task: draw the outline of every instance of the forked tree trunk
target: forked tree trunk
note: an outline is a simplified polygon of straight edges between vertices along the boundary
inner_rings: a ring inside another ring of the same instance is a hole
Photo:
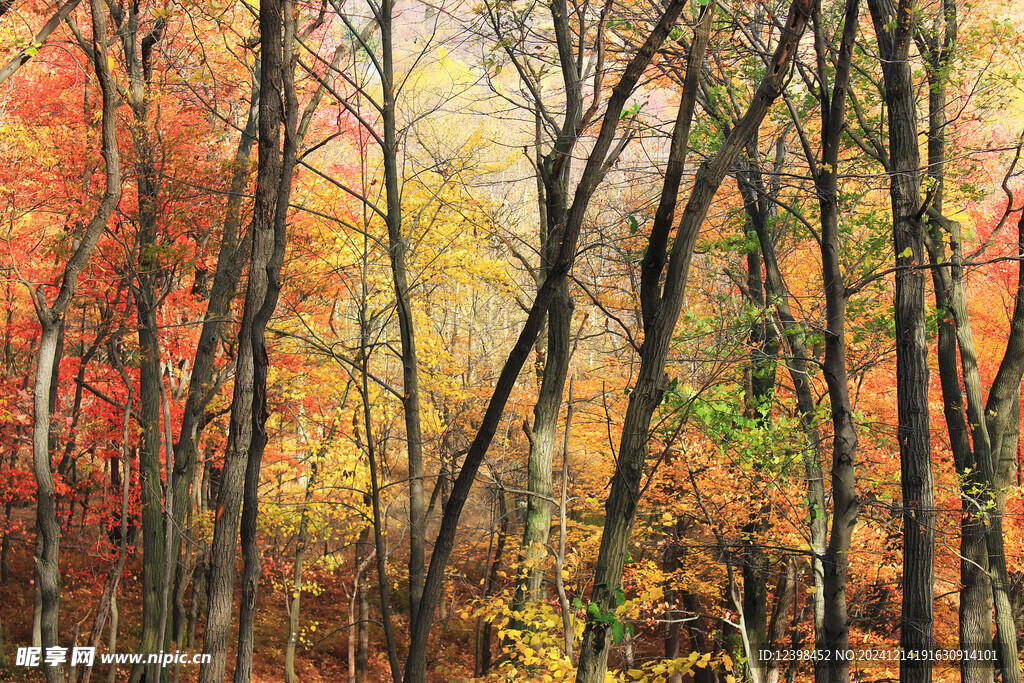
[[[460,518],[477,473],[497,429],[505,406],[524,363],[529,356],[542,327],[548,309],[561,283],[565,281],[574,261],[585,211],[602,177],[608,154],[624,106],[640,77],[670,32],[683,8],[683,0],[670,0],[660,20],[637,53],[628,63],[608,102],[604,119],[585,166],[566,220],[561,247],[547,279],[539,290],[518,338],[502,369],[475,437],[470,446],[443,513],[424,586],[422,602],[412,629],[412,635],[404,673],[405,683],[424,683],[426,679],[427,647],[434,614],[444,583],[446,567],[453,548]]]
[[[978,490],[984,486],[969,435],[957,361],[957,326],[968,323],[965,310],[955,310],[952,300],[966,297],[962,269],[954,266],[947,268],[945,244],[948,240],[952,247],[954,260],[959,257],[960,235],[954,224],[954,231],[947,235],[937,220],[929,220],[929,257],[937,310],[945,312],[938,317],[937,361],[946,423],[955,468],[960,478],[961,503],[960,536],[960,594],[958,620],[960,649],[992,650],[991,618],[993,606],[984,523],[974,502]],[[942,9],[943,36],[922,26],[918,30],[919,51],[925,59],[929,88],[928,174],[933,184],[932,208],[939,213],[943,211],[948,66],[951,62],[957,41],[956,4],[947,0]],[[963,658],[960,663],[961,683],[991,683],[993,676],[993,662]],[[974,412],[981,414],[980,396],[971,396]],[[973,356],[973,348],[967,351]]]
[[[60,577],[59,565],[60,529],[56,516],[54,486],[50,453],[50,400],[58,339],[64,317],[73,299],[79,276],[90,258],[121,194],[121,178],[116,136],[116,118],[117,96],[107,57],[106,20],[102,0],[90,0],[93,34],[92,48],[93,64],[102,92],[101,153],[106,163],[104,195],[96,212],[87,225],[81,240],[64,267],[58,292],[52,305],[48,304],[41,288],[30,291],[41,330],[33,393],[34,412],[32,441],[33,471],[37,483],[35,583],[38,587],[40,646],[44,648],[60,646],[58,628]],[[43,666],[47,683],[62,683],[64,679],[63,666]]]
[[[703,41],[695,39],[688,62],[687,75],[669,155],[665,185],[641,268],[641,301],[644,329],[639,372],[629,398],[619,450],[619,457],[605,509],[606,514],[590,603],[603,615],[614,610],[614,596],[621,583],[623,565],[639,496],[649,439],[651,418],[662,398],[666,382],[664,367],[685,292],[686,282],[696,240],[711,203],[727,172],[760,124],[783,87],[812,8],[814,0],[794,0],[766,73],[754,94],[748,110],[713,157],[700,166],[670,251],[668,246],[688,139],[703,53]],[[589,612],[577,670],[578,683],[598,683],[604,680],[612,630],[606,622],[597,622]],[[702,19],[709,23],[714,3],[702,7]]]
[[[559,414],[571,357],[571,324],[574,307],[567,280],[558,287],[547,314],[547,335],[538,395],[534,408],[532,426],[524,426],[529,442],[527,469],[527,506],[520,552],[521,568],[512,607],[514,612],[520,612],[527,603],[543,599],[544,566],[553,510],[553,462]],[[534,274],[538,287],[543,285],[558,254],[568,206],[571,177],[571,154],[576,142],[576,132],[584,115],[583,108],[582,75],[578,72],[568,23],[570,16],[564,0],[556,0],[550,8],[565,97],[565,113],[556,141],[547,155],[540,157],[540,121],[538,117],[534,143],[538,152],[537,169],[540,229],[540,264]],[[598,28],[598,54],[603,56],[603,28],[606,17],[603,13]],[[532,628],[528,622],[519,622],[520,628]],[[538,112],[543,104],[538,101],[536,105]]]
[[[883,0],[868,0],[881,58],[889,129],[890,189],[896,262],[895,285],[896,372],[898,427],[897,435],[900,452],[904,547],[900,646],[906,652],[928,651],[933,645],[934,557],[935,508],[928,405],[929,375],[924,303],[926,272],[917,266],[926,262],[919,173],[920,163],[914,86],[909,55],[916,20],[913,0],[901,0],[896,8]],[[901,683],[928,683],[932,678],[932,659],[906,659],[900,661]]]
[[[264,396],[256,397],[257,365],[262,365],[262,376],[265,381],[265,355],[257,360],[256,354],[265,354],[257,328],[269,318],[260,316],[266,302],[270,279],[279,277],[279,260],[276,270],[273,263],[279,238],[283,252],[284,226],[277,223],[279,188],[282,178],[280,131],[284,108],[281,97],[263,96],[259,102],[257,189],[252,232],[250,267],[238,344],[228,441],[218,494],[210,561],[209,595],[203,652],[211,658],[200,666],[199,683],[223,683],[228,649],[235,569],[235,549],[243,494],[254,472],[258,479],[259,462],[250,463],[256,423],[265,418],[257,412]],[[259,17],[261,36],[260,93],[280,93],[282,88],[282,6],[278,0],[262,3]],[[255,548],[255,512],[252,500],[243,529],[243,543],[249,568],[243,582],[242,612],[249,610],[249,623],[240,622],[235,680],[247,680],[251,670],[251,611],[255,603],[258,574],[258,556],[254,567],[252,558]]]

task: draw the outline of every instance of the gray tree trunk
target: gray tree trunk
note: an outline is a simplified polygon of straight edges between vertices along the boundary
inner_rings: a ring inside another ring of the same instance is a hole
[[[106,164],[104,194],[99,207],[87,226],[81,240],[64,267],[58,292],[52,305],[47,303],[41,288],[30,291],[41,330],[33,392],[33,426],[32,441],[33,471],[37,484],[35,582],[38,591],[40,647],[45,648],[60,646],[58,629],[60,578],[59,564],[60,528],[56,516],[54,486],[50,453],[50,398],[58,338],[64,317],[73,299],[79,276],[90,258],[104,229],[120,198],[121,186],[120,162],[116,138],[116,110],[118,99],[109,66],[106,44],[106,20],[102,0],[90,0],[94,38],[92,47],[93,65],[102,92],[101,152]],[[63,667],[43,666],[47,683],[62,683],[64,679]]]

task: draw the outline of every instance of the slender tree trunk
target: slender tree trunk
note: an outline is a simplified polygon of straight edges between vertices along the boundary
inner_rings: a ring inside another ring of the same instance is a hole
[[[728,171],[782,89],[813,4],[812,0],[796,0],[791,7],[780,41],[745,115],[729,134],[719,151],[700,167],[669,253],[668,244],[687,145],[699,74],[714,6],[711,2],[702,9],[702,30],[695,36],[688,61],[687,75],[670,151],[665,185],[641,269],[641,302],[645,332],[638,376],[629,398],[619,450],[619,457],[605,509],[606,513],[590,602],[603,614],[613,610],[615,592],[620,586],[625,555],[639,496],[653,413],[662,400],[666,380],[664,369],[668,351],[683,302],[688,272],[697,236],[713,198]],[[578,683],[597,683],[604,680],[612,629],[589,614],[577,670]]]
[[[929,222],[929,254],[937,309],[946,313],[938,318],[937,357],[946,423],[955,467],[961,479],[960,596],[958,622],[961,649],[992,650],[991,619],[993,607],[985,524],[974,502],[977,492],[984,487],[977,461],[978,441],[973,449],[969,438],[956,355],[959,335],[971,339],[966,307],[966,293],[962,270],[956,264],[960,256],[960,235],[954,224],[948,237],[939,222],[934,219]],[[943,36],[922,26],[918,31],[919,48],[926,61],[929,91],[928,173],[933,183],[932,208],[941,214],[944,192],[947,69],[956,47],[957,23],[955,2],[945,2],[942,11]],[[993,680],[992,662],[964,658],[960,664],[961,682],[966,683],[987,683]],[[968,402],[972,404],[969,413],[981,414],[980,386],[975,385]],[[954,264],[947,264],[945,249],[946,236],[952,247]],[[974,356],[973,344],[965,350],[969,358]],[[941,265],[951,265],[947,271]]]
[[[259,580],[262,573],[260,553],[256,537],[259,500],[259,479],[263,452],[268,440],[265,427],[269,414],[267,406],[267,374],[269,367],[265,338],[265,330],[276,307],[281,288],[281,270],[285,255],[287,215],[299,143],[298,110],[294,78],[296,17],[292,0],[264,0],[260,9],[261,51],[261,93],[282,92],[282,97],[265,97],[260,100],[259,129],[259,153],[260,165],[253,228],[253,246],[249,285],[254,290],[252,324],[248,338],[240,338],[240,343],[250,343],[253,362],[253,385],[251,415],[251,437],[247,454],[241,522],[241,544],[244,560],[239,618],[239,636],[234,679],[235,683],[248,683],[252,672],[253,636]],[[261,206],[260,180],[275,187],[265,195],[266,203]],[[283,121],[285,133],[281,151],[281,125]],[[263,270],[258,277],[253,276],[257,269]],[[247,311],[251,301],[246,297]]]
[[[248,117],[236,150],[217,263],[206,311],[192,364],[192,370],[178,438],[174,446],[173,497],[174,525],[179,529],[189,515],[193,498],[191,488],[196,477],[199,435],[206,423],[204,410],[215,394],[214,365],[225,322],[228,318],[243,267],[248,258],[248,238],[240,237],[242,198],[248,176],[247,169],[249,156],[256,134],[259,94],[258,86],[254,81]],[[180,558],[181,535],[174,535],[171,556]],[[179,563],[179,588],[183,591],[189,575]],[[174,621],[179,624],[185,618],[179,603],[175,600]],[[194,642],[194,629],[190,626],[189,642]],[[194,619],[190,614],[189,621],[194,625]]]
[[[101,593],[88,644],[94,649],[98,646],[108,614],[116,614],[116,593],[127,559],[127,531],[131,473],[129,440],[128,439],[132,416],[132,407],[134,395],[134,388],[130,381],[125,382],[128,392],[125,401],[125,410],[123,416],[122,445],[122,459],[125,464],[121,485],[121,502],[120,535],[117,559],[109,571]],[[82,676],[82,683],[90,683],[93,666],[88,666]],[[116,615],[111,619],[111,639],[116,638]],[[77,672],[81,669],[73,669],[68,683],[75,683]],[[125,372],[121,378],[128,379]]]
[[[548,309],[561,283],[565,280],[574,261],[585,210],[603,175],[602,171],[625,104],[642,74],[670,32],[683,8],[682,0],[670,0],[659,22],[636,54],[630,61],[612,92],[600,130],[591,150],[567,218],[559,253],[547,279],[540,289],[519,336],[502,369],[475,437],[469,448],[442,517],[424,586],[423,598],[414,624],[404,674],[405,683],[424,683],[426,679],[427,647],[435,609],[444,585],[446,566],[453,548],[459,521],[477,472],[496,432],[506,403],[522,367],[529,356],[542,327]]]
[[[555,580],[563,625],[563,651],[570,664],[573,662],[574,642],[575,637],[573,612],[565,590],[563,572],[566,553],[567,530],[566,526],[571,427],[574,413],[574,381],[570,377],[569,384],[565,425],[563,433],[561,487],[559,502],[559,535],[558,548],[555,560]]]
[[[553,511],[553,460],[559,414],[571,355],[571,323],[574,308],[567,281],[558,286],[547,315],[547,336],[540,375],[540,386],[532,426],[524,425],[529,443],[527,470],[527,507],[520,553],[523,565],[513,600],[513,611],[520,612],[527,603],[543,600],[544,561]],[[558,137],[551,151],[537,161],[540,237],[541,263],[535,274],[538,287],[542,286],[557,257],[563,236],[571,175],[571,153],[575,143],[575,134],[584,115],[583,108],[582,78],[576,67],[568,23],[570,14],[564,0],[558,0],[550,6],[566,100],[565,114]],[[597,35],[599,59],[603,53],[603,14]],[[535,149],[540,150],[540,119],[535,130]]]
[[[110,654],[116,652],[117,640],[117,635],[119,623],[119,612],[117,604],[117,596],[116,591],[111,597],[109,634],[107,646],[107,650]],[[112,662],[108,665],[107,678],[108,683],[115,683],[116,679],[116,663]]]
[[[753,224],[758,239],[765,268],[765,287],[767,298],[774,306],[783,330],[783,338],[790,351],[786,364],[792,381],[802,428],[806,443],[803,452],[804,473],[807,480],[806,499],[809,533],[809,544],[812,555],[810,562],[814,590],[812,598],[814,606],[813,617],[815,650],[825,649],[825,600],[823,559],[828,537],[828,519],[822,465],[822,439],[816,416],[817,403],[812,388],[809,362],[811,358],[806,342],[805,330],[793,315],[789,300],[788,290],[779,265],[774,242],[765,221],[754,219]],[[824,683],[826,674],[824,660],[815,664],[815,683]],[[740,182],[741,191],[747,184]]]
[[[58,622],[60,575],[58,566],[60,529],[56,515],[53,482],[50,466],[49,436],[50,426],[48,404],[48,396],[58,331],[54,321],[48,315],[48,319],[41,319],[42,329],[41,333],[34,391],[35,413],[33,427],[33,444],[34,470],[37,483],[37,502],[36,525],[38,538],[34,577],[40,604],[39,614],[40,632],[40,641],[42,649],[58,646]],[[63,667],[44,667],[47,683],[62,683],[64,679]]]
[[[749,369],[749,393],[745,411],[763,430],[769,428],[775,388],[779,343],[770,311],[766,306],[765,289],[762,279],[762,260],[760,251],[752,250],[747,254],[747,295],[755,317],[749,333],[751,349]],[[748,640],[755,645],[751,648],[752,659],[747,665],[755,670],[751,677],[763,683],[767,664],[761,660],[759,652],[767,644],[768,559],[759,541],[768,529],[771,507],[765,504],[752,512],[749,522],[744,526],[742,546],[743,556],[743,611]],[[756,220],[767,225],[767,217],[773,210],[745,200],[757,197],[748,193],[744,197],[749,229]],[[757,150],[757,136],[756,131],[748,145]],[[764,215],[760,215],[763,209],[768,209]]]
[[[421,418],[420,411],[418,362],[406,256],[411,235],[405,235],[402,226],[403,218],[401,201],[399,156],[396,121],[396,95],[392,41],[393,1],[383,0],[379,17],[381,36],[381,59],[383,90],[382,128],[383,136],[383,161],[386,196],[386,220],[389,242],[389,255],[400,333],[403,374],[403,405],[409,473],[409,525],[410,553],[409,558],[410,622],[415,621],[422,595],[425,572],[425,525]]]
[[[797,588],[797,563],[794,557],[789,557],[784,560],[783,566],[779,573],[779,579],[775,591],[776,599],[767,630],[767,647],[771,650],[781,649],[790,620],[790,614],[795,600]],[[779,679],[781,661],[773,657],[766,665],[764,683],[778,683]]]
[[[496,513],[493,522],[498,528],[496,546],[488,565],[485,582],[483,600],[497,591],[497,572],[500,567],[508,534],[509,516],[505,499],[505,491],[500,486],[493,491],[496,507]],[[477,663],[477,676],[483,676],[489,672],[492,664],[491,658],[492,622],[479,617],[482,622],[478,624]]]
[[[308,534],[309,522],[308,512],[316,483],[317,469],[317,463],[313,461],[306,485],[304,500],[301,510],[293,567],[292,585],[289,592],[290,598],[288,602],[288,630],[285,653],[284,670],[286,683],[296,683],[297,679],[294,666],[296,645],[300,620],[300,604],[302,585],[302,572]]]
[[[359,565],[356,578],[356,596],[358,609],[356,614],[357,624],[356,629],[357,637],[355,657],[354,682],[359,683],[366,680],[368,672],[369,638],[369,593],[366,572],[370,563],[373,559],[375,553],[370,542],[370,530],[368,526],[360,536],[359,547],[364,548],[369,547],[369,552]]]
[[[1000,663],[1004,682],[1017,683],[1022,679],[1017,652],[1018,643],[1013,621],[1005,556],[1002,546],[1002,517],[1005,506],[1007,490],[1013,485],[1018,463],[1018,448],[1020,413],[1021,378],[1024,373],[1024,265],[1020,265],[1020,269],[1010,334],[1005,352],[989,394],[985,410],[985,422],[991,445],[991,464],[983,469],[983,476],[990,476],[989,495],[994,505],[986,526],[986,543],[988,551],[999,644]],[[1024,216],[1018,223],[1018,256],[1024,256]]]
[[[833,508],[831,531],[822,564],[824,572],[824,638],[820,639],[829,655],[823,672],[829,682],[844,683],[849,680],[849,661],[836,655],[848,648],[850,624],[846,596],[847,572],[853,532],[860,504],[856,491],[855,472],[857,437],[848,383],[845,329],[847,294],[840,262],[838,185],[839,148],[845,121],[846,92],[848,87],[859,13],[859,0],[846,0],[842,38],[831,96],[827,90],[827,60],[819,9],[815,11],[815,44],[820,92],[822,128],[821,164],[813,171],[820,212],[822,269],[826,314],[824,373],[829,395],[833,430],[833,447],[831,476]]]
[[[243,545],[246,562],[239,622],[239,644],[234,675],[236,681],[247,681],[251,673],[252,627],[259,574],[259,560],[255,537],[256,497],[262,444],[255,432],[264,425],[266,359],[262,332],[277,300],[267,294],[272,279],[279,286],[280,260],[283,256],[285,222],[276,218],[287,210],[287,197],[281,206],[278,201],[283,177],[280,144],[284,105],[281,98],[265,96],[259,99],[258,162],[256,201],[252,229],[250,267],[238,344],[228,443],[218,494],[210,562],[209,594],[203,653],[210,655],[210,661],[200,666],[199,683],[223,683],[226,665],[235,569],[235,551],[240,512],[244,495],[247,509],[242,527]],[[261,4],[260,21],[261,36],[260,93],[278,93],[282,91],[282,4],[276,0]],[[285,90],[288,99],[294,98],[294,90]]]

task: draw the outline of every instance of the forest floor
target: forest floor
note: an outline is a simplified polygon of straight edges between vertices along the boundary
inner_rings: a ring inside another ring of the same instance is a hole
[[[302,618],[308,640],[296,649],[296,671],[299,681],[311,683],[334,683],[347,680],[348,618],[349,599],[343,588],[345,581],[314,576],[321,592],[312,599],[303,599]],[[41,675],[23,666],[16,666],[17,648],[31,645],[33,605],[32,565],[32,536],[23,534],[11,539],[9,576],[7,582],[0,586],[0,644],[8,666],[0,666],[0,681],[43,681]],[[61,640],[61,647],[87,644],[99,597],[109,566],[108,561],[92,555],[90,547],[78,547],[73,542],[62,544]],[[274,683],[284,680],[283,667],[287,625],[284,592],[265,574],[260,601],[261,607],[255,627],[254,668],[252,683]],[[139,552],[128,560],[118,595],[119,619],[117,652],[133,653],[140,629],[142,564]],[[386,666],[386,660],[373,651],[371,640],[369,681]],[[199,665],[182,665],[179,681],[196,681]],[[196,644],[181,649],[189,655],[201,652],[202,630],[198,627]],[[98,653],[91,681],[107,681],[106,672],[101,669]],[[118,666],[117,681],[127,681],[130,665]],[[106,627],[97,653],[106,651],[107,635]],[[234,664],[234,651],[228,654],[228,681]],[[234,614],[236,620],[239,590],[236,585]],[[308,631],[309,624],[320,624],[316,631]]]

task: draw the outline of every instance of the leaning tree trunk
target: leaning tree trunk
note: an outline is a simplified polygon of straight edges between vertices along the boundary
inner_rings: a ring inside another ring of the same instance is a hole
[[[280,123],[284,114],[281,97],[263,96],[259,102],[258,160],[256,202],[252,227],[250,268],[239,336],[228,442],[218,495],[210,562],[209,594],[203,653],[210,655],[210,661],[201,665],[198,680],[202,683],[223,683],[226,664],[234,583],[236,537],[244,490],[250,489],[250,499],[256,495],[248,484],[251,477],[251,454],[255,425],[264,418],[255,411],[266,407],[256,396],[257,365],[262,365],[261,375],[265,383],[265,355],[257,359],[266,350],[256,342],[262,340],[262,331],[256,333],[261,319],[264,326],[270,315],[260,316],[266,302],[270,277],[279,278],[280,260],[275,271],[273,262],[279,238],[283,249],[283,220],[279,231],[277,222],[279,185],[282,179]],[[280,93],[282,85],[282,10],[280,2],[273,0],[261,4],[260,21],[261,38],[260,93]],[[235,672],[236,680],[246,680],[251,671],[251,620],[244,625],[248,632],[246,636],[240,615],[238,658]],[[251,553],[255,550],[255,511],[252,507],[254,500],[247,505],[249,510],[243,530],[245,552],[249,569],[247,579],[252,579]],[[255,603],[256,582],[243,582],[242,611]],[[254,464],[258,478],[259,463]]]
[[[539,290],[518,338],[502,369],[475,437],[469,448],[444,510],[425,582],[421,605],[414,624],[404,674],[405,683],[423,683],[426,679],[427,647],[435,609],[443,587],[446,567],[453,548],[459,521],[477,472],[496,432],[505,406],[518,376],[538,337],[548,310],[559,286],[565,281],[574,262],[585,211],[603,175],[602,171],[626,102],[646,68],[672,29],[684,6],[683,0],[670,0],[660,20],[637,53],[628,63],[608,102],[605,116],[588,158],[566,219],[561,247],[547,279]]]
[[[703,48],[696,52],[691,48],[687,77],[670,151],[665,186],[641,269],[641,298],[644,332],[639,373],[627,407],[619,451],[619,458],[605,509],[606,513],[591,599],[601,616],[614,610],[614,597],[621,583],[623,564],[638,500],[649,439],[651,418],[662,398],[666,382],[664,367],[685,293],[686,280],[698,234],[713,199],[727,172],[782,90],[813,5],[813,0],[794,0],[780,40],[745,115],[733,129],[718,152],[699,168],[670,252],[667,247],[687,145]],[[577,672],[578,683],[597,683],[604,680],[612,632],[607,622],[597,621],[589,611]],[[713,2],[702,8],[703,18],[714,11]]]
[[[182,415],[178,441],[174,444],[173,501],[174,526],[183,530],[193,501],[191,488],[195,479],[199,436],[207,421],[204,412],[214,394],[214,365],[224,326],[228,318],[243,267],[248,257],[246,238],[240,237],[242,198],[248,176],[247,172],[248,162],[256,131],[259,90],[254,82],[247,123],[241,134],[235,155],[216,268],[202,325],[193,360],[185,406]],[[183,591],[188,579],[187,573],[179,560],[176,590]],[[179,601],[175,601],[173,622],[177,625],[186,620]],[[174,534],[171,557],[179,558],[182,535]]]

